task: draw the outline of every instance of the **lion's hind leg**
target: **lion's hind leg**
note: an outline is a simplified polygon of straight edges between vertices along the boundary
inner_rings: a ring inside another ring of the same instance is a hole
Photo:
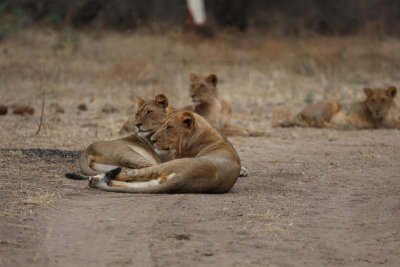
[[[89,182],[89,187],[94,188],[98,188],[106,191],[115,192],[138,193],[156,193],[152,191],[160,186],[164,183],[173,178],[177,173],[170,173],[169,175],[165,175],[161,174],[157,178],[144,181],[127,182],[115,180],[122,170],[122,168],[117,168],[101,176],[100,175],[96,176],[90,177]]]
[[[107,177],[110,181],[112,180],[124,182],[129,182],[148,181],[158,179],[162,181],[172,173],[173,173],[174,166],[168,168],[170,171],[165,170],[161,165],[158,165],[140,169],[121,168],[117,168],[110,171],[106,173],[105,177]]]
[[[227,124],[229,125],[225,125],[220,131],[226,136],[235,136],[252,137],[256,137],[265,136],[266,134],[265,132],[247,128],[245,127],[235,125]]]

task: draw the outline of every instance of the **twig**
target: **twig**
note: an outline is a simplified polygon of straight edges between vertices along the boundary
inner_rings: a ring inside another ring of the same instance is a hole
[[[46,93],[44,89],[42,92],[42,102],[41,111],[40,120],[37,131],[36,132],[34,135],[34,136],[38,135],[42,127],[43,123],[43,118],[45,102],[45,97]]]
[[[40,64],[40,69],[38,74],[39,78],[39,82],[38,87],[39,90],[42,94],[42,99],[41,112],[40,119],[37,131],[35,133],[33,136],[37,136],[39,133],[42,127],[43,123],[43,119],[45,102],[46,89],[44,85],[45,76],[44,71],[44,65],[42,61]]]

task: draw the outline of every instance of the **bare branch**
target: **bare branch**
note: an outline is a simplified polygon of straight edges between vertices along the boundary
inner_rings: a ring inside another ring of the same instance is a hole
[[[43,123],[43,118],[45,102],[45,97],[46,93],[45,90],[42,90],[42,102],[41,111],[40,120],[37,131],[36,132],[33,136],[37,136],[39,133],[42,127]]]

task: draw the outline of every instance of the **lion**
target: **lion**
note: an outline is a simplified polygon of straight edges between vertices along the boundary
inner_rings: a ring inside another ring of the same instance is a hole
[[[130,168],[141,168],[155,165],[167,160],[163,155],[158,155],[154,150],[149,138],[162,124],[166,117],[166,109],[168,106],[168,98],[162,94],[158,94],[154,100],[146,101],[139,97],[136,98],[136,111],[132,119],[128,120],[129,124],[125,123],[126,127],[133,127],[137,128],[137,133],[126,137],[108,141],[97,141],[88,146],[82,153],[79,160],[80,167],[83,174],[88,175],[94,175],[107,172],[119,166]]]
[[[191,83],[190,90],[190,95],[192,99],[193,105],[183,108],[185,110],[191,110],[204,117],[208,120],[211,125],[218,129],[221,129],[227,125],[231,118],[232,114],[232,110],[230,104],[219,96],[217,87],[218,79],[215,74],[211,74],[205,77],[200,77],[192,73],[190,76]]]
[[[130,133],[135,132],[139,127],[139,133],[142,132],[142,136],[146,134],[142,131],[140,131],[140,128],[150,129],[150,131],[154,131],[159,125],[160,127],[160,123],[165,117],[165,110],[169,103],[167,98],[164,94],[160,94],[156,96],[154,100],[146,101],[139,97],[136,97],[135,102],[135,113],[131,115],[128,119],[123,125],[120,131],[122,133]]]
[[[190,90],[190,95],[192,99],[193,105],[185,107],[181,110],[191,110],[207,119],[211,125],[227,136],[232,136],[236,135],[241,136],[258,136],[263,135],[263,133],[256,131],[232,125],[230,122],[232,115],[232,109],[230,104],[219,96],[217,87],[218,79],[215,74],[211,74],[205,77],[199,77],[198,75],[191,73],[190,78],[191,83]]]
[[[90,176],[89,183],[90,187],[112,192],[143,193],[227,193],[237,181],[241,168],[241,162],[237,153],[229,141],[205,119],[192,111],[170,112],[166,120],[163,124],[151,138],[155,150],[170,154],[173,160],[153,166],[140,169],[117,168],[104,175]]]
[[[385,88],[364,88],[366,99],[347,106],[343,105],[336,101],[321,101],[306,107],[292,119],[285,120],[283,119],[273,121],[273,126],[288,127],[292,126],[324,128],[345,129],[365,129],[388,128],[400,128],[400,120],[398,110],[398,106],[395,97],[397,93],[397,88],[393,86]]]
[[[305,127],[326,128],[330,127],[330,122],[334,114],[340,111],[341,105],[336,101],[321,101],[309,105],[304,108],[294,117],[289,110],[285,109],[274,111],[272,118],[272,127],[291,127],[296,126]]]

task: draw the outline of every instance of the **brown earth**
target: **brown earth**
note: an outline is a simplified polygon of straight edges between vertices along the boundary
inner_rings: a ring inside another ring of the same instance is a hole
[[[317,46],[325,40],[306,40],[299,53],[286,57],[294,40],[268,41],[252,40],[260,46],[247,43],[231,43],[230,39],[198,44],[175,36],[112,36],[94,42],[82,36],[81,52],[47,50],[53,39],[28,32],[26,36],[0,43],[0,51],[8,51],[0,60],[0,78],[5,81],[0,93],[0,102],[10,106],[17,104],[33,106],[37,112],[41,110],[41,88],[47,92],[43,126],[38,135],[34,135],[38,127],[40,111],[31,116],[7,115],[0,118],[0,266],[350,266],[400,266],[400,147],[398,130],[343,131],[308,129],[270,129],[270,111],[284,102],[298,109],[312,98],[334,96],[340,99],[361,98],[360,90],[364,84],[395,83],[398,76],[395,66],[400,65],[400,42],[396,40],[371,41],[373,45],[361,48],[362,40],[338,40],[330,46]],[[177,107],[189,100],[186,91],[190,71],[206,72],[210,70],[221,74],[221,91],[233,104],[236,120],[268,132],[268,136],[253,138],[232,138],[233,143],[250,173],[249,177],[240,178],[230,193],[221,195],[198,194],[138,195],[109,193],[87,188],[86,182],[66,180],[64,172],[78,171],[77,160],[80,151],[93,140],[114,138],[131,106],[133,95],[151,96],[156,92],[166,92]],[[335,69],[331,63],[337,57],[330,57],[341,45],[350,58],[339,59],[345,64]],[[213,57],[196,59],[192,49],[207,50]],[[108,105],[115,106],[115,113],[105,113],[101,110]],[[356,58],[360,68],[353,78],[350,70],[356,69]],[[56,112],[54,102],[66,112]],[[87,111],[78,110],[80,104],[87,105]],[[306,58],[305,65],[296,65],[302,58]],[[31,40],[28,48],[23,37]],[[165,69],[156,68],[164,63]]]

